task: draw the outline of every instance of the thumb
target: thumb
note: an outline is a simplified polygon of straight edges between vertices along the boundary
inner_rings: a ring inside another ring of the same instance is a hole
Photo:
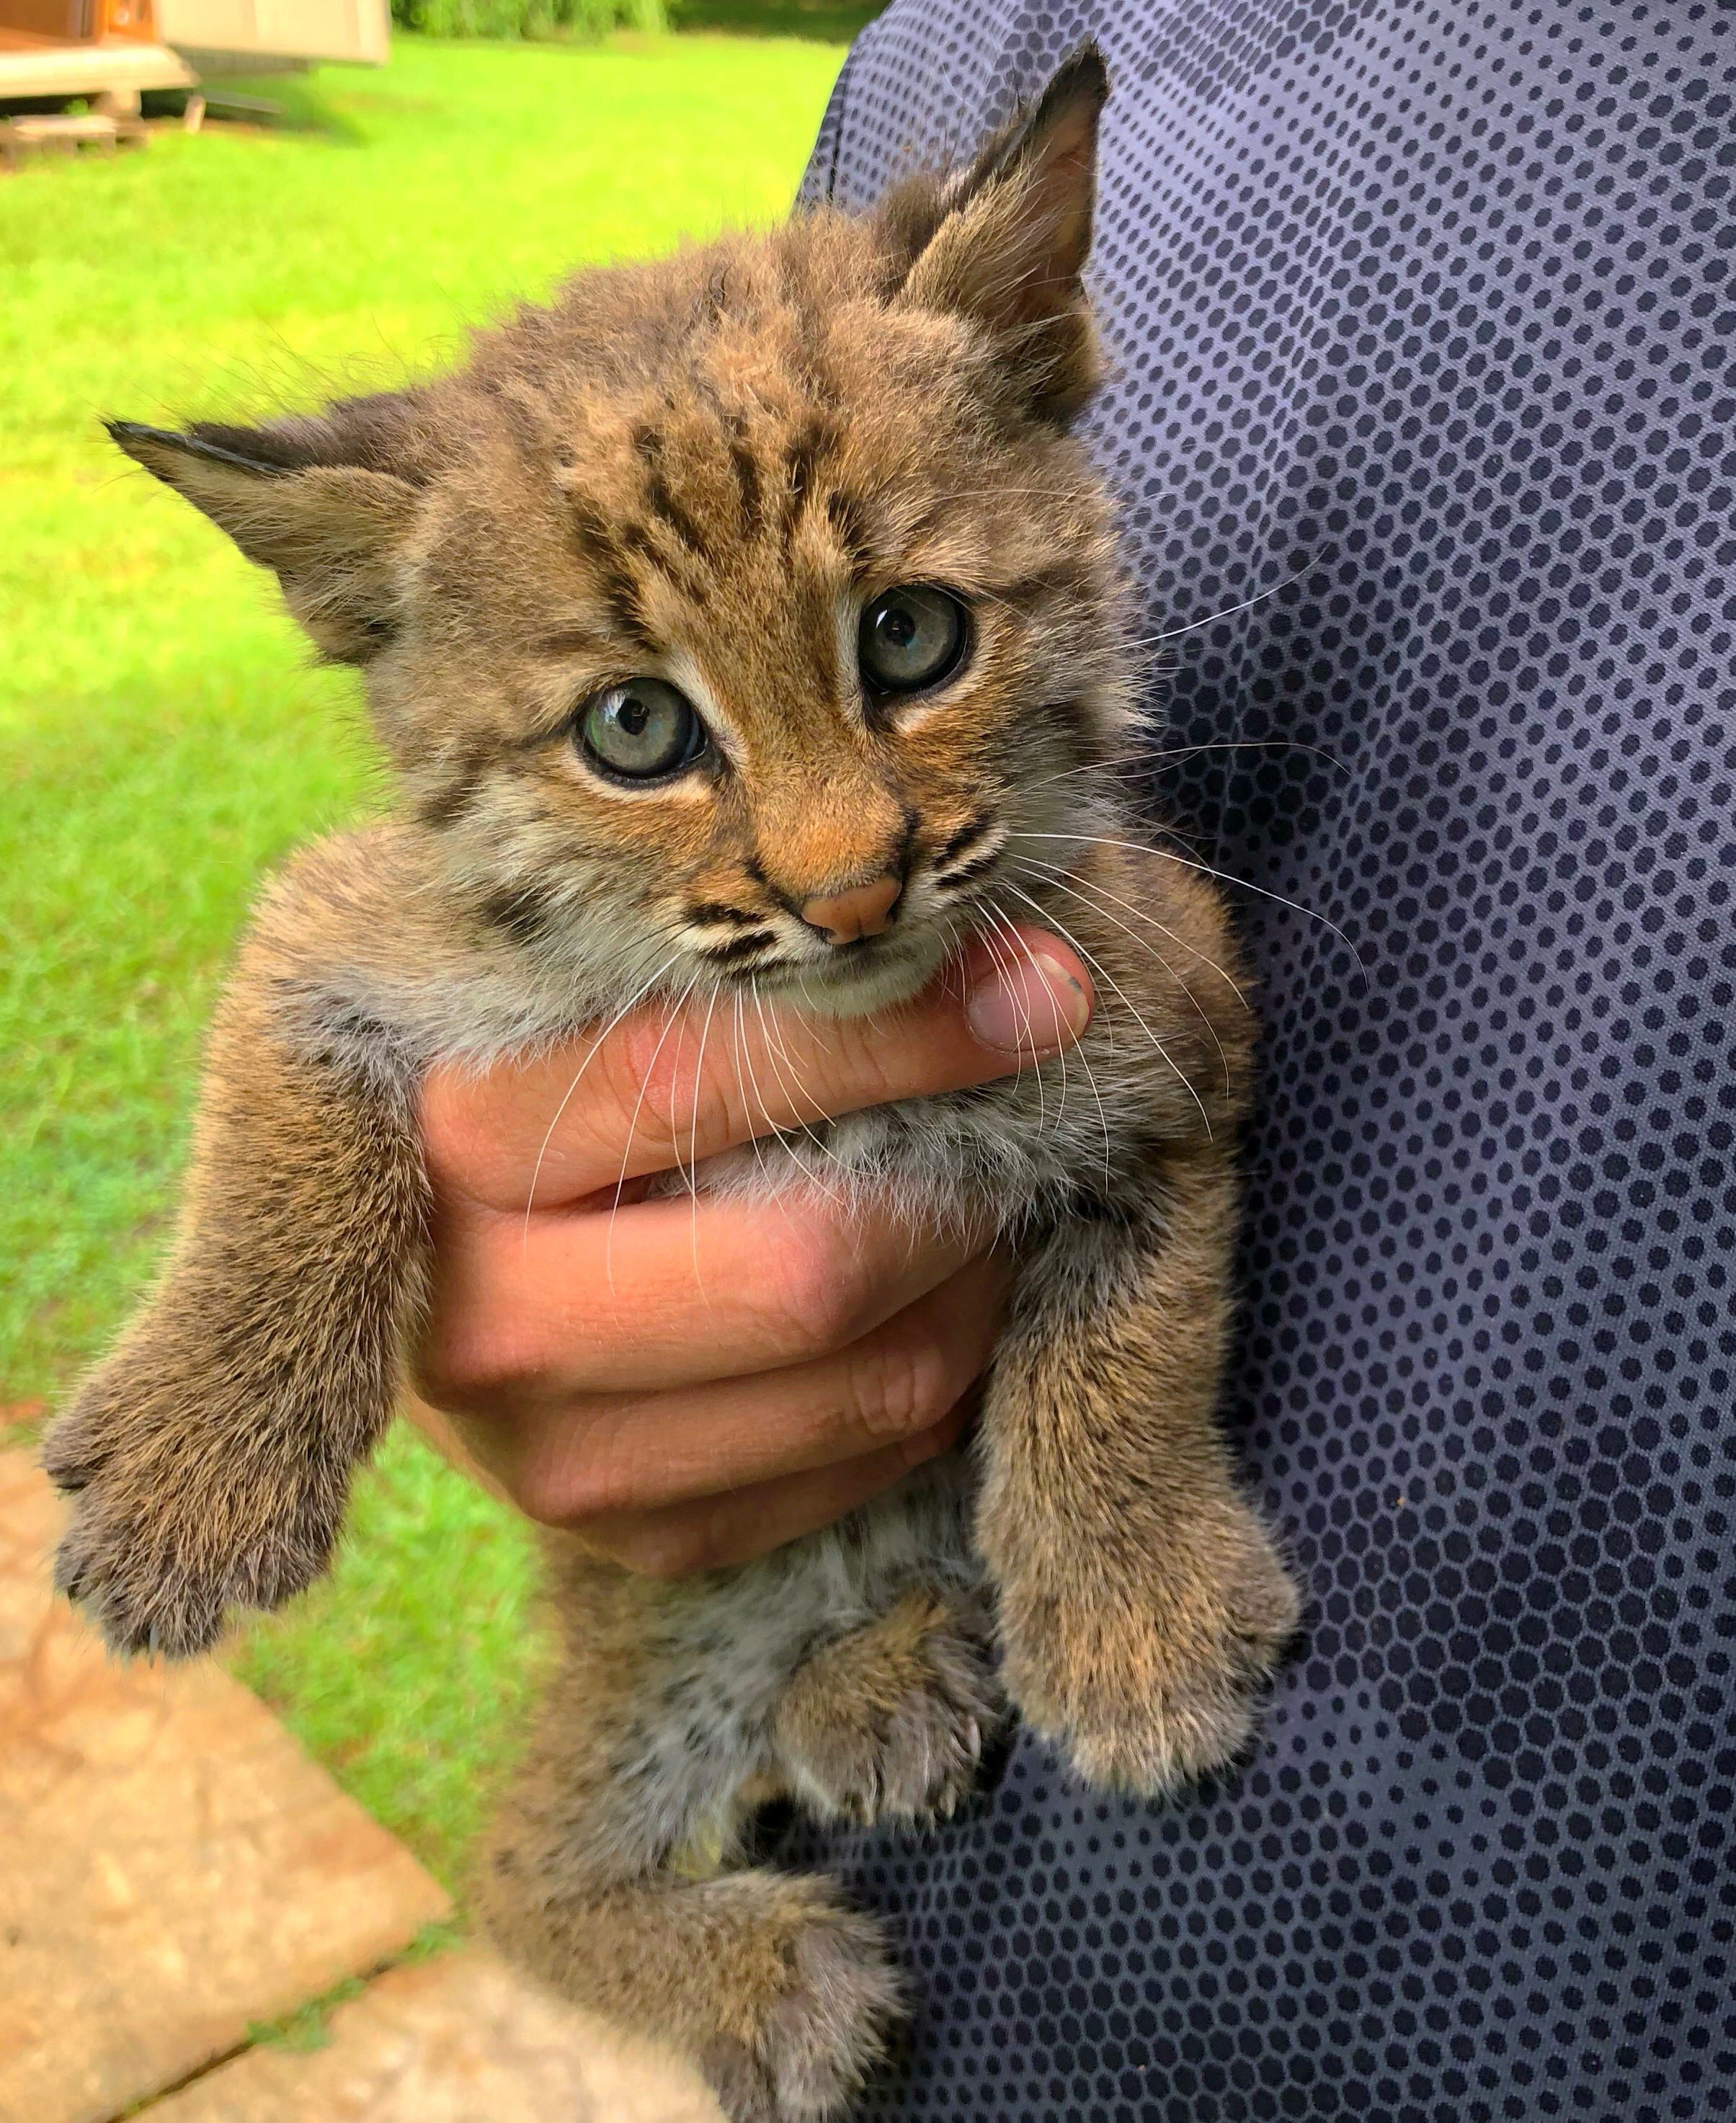
[[[753,1138],[879,1104],[973,1085],[1034,1066],[1074,1044],[1090,1023],[1093,1002],[1088,975],[1077,954],[1047,930],[1028,927],[974,946],[910,1003],[858,1019],[822,1019],[725,989],[702,1001],[636,1010],[597,1038],[580,1035],[559,1047],[478,1073],[437,1068],[424,1083],[422,1114],[425,1151],[437,1188],[493,1208],[518,1211],[574,1202],[632,1178],[693,1162]]]

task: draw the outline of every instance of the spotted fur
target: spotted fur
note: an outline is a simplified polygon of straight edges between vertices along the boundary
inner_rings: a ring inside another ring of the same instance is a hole
[[[866,1013],[908,999],[973,935],[1011,952],[1019,919],[1067,930],[1097,968],[1098,1019],[1072,1055],[979,1090],[880,1108],[715,1160],[704,1183],[746,1193],[820,1185],[999,1228],[1020,1268],[973,1449],[762,1563],[671,1583],[631,1576],[550,1538],[565,1659],[481,1887],[485,1914],[504,1948],[576,1999],[664,2035],[703,2064],[734,2123],[801,2123],[838,2114],[879,2053],[898,1995],[882,1939],[828,1885],[739,1863],[743,1818],[776,1793],[839,1818],[945,1814],[1011,1705],[1096,1781],[1160,1793],[1235,1753],[1296,1610],[1273,1545],[1237,1490],[1213,1418],[1229,1318],[1236,1127],[1247,1094],[1250,1028],[1222,903],[1194,868],[1145,844],[1110,771],[1128,721],[1131,669],[1108,499],[1068,427],[1100,365],[1082,286],[1103,69],[1086,50],[1035,110],[951,178],[913,180],[862,220],[823,212],[645,265],[594,272],[483,337],[453,377],[265,428],[115,429],[117,440],[277,574],[290,607],[326,654],[359,666],[400,796],[390,821],[307,851],[265,895],[217,1023],[181,1236],[158,1291],[50,1436],[48,1464],[76,1502],[60,1575],[120,1650],[201,1651],[233,1604],[274,1605],[324,1567],[354,1465],[379,1436],[424,1300],[428,1197],[412,1118],[419,1077],[433,1062],[511,1055],[645,1001],[771,996],[819,1012]],[[678,687],[711,726],[715,753],[677,781],[624,787],[589,767],[573,740],[575,703],[641,673]],[[970,656],[943,688],[893,705],[865,697],[854,662],[857,613],[882,588],[940,583],[970,612]],[[801,909],[892,873],[900,889],[884,933],[836,948]]]

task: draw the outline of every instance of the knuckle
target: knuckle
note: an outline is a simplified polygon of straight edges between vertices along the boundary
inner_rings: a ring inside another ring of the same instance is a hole
[[[503,1371],[480,1338],[460,1333],[451,1327],[436,1325],[411,1355],[411,1382],[420,1398],[435,1408],[462,1411],[494,1396],[504,1384]]]
[[[660,1145],[666,1137],[678,1154],[686,1155],[690,1141],[714,1143],[731,1139],[737,1132],[734,1109],[724,1076],[708,1062],[687,1023],[655,1014],[637,1017],[605,1040],[603,1057],[610,1122],[620,1138],[647,1136]]]
[[[448,1413],[520,1418],[532,1413],[545,1397],[540,1389],[543,1362],[528,1339],[480,1307],[456,1307],[431,1321],[408,1357],[409,1378],[415,1390],[427,1404]]]
[[[947,1411],[955,1396],[953,1368],[945,1351],[929,1336],[896,1335],[884,1338],[867,1352],[856,1381],[857,1413],[864,1428],[872,1437],[889,1441],[906,1439],[927,1430]]]
[[[863,1323],[865,1297],[860,1268],[839,1248],[826,1244],[809,1233],[772,1253],[762,1286],[768,1326],[785,1353],[799,1354],[841,1347],[853,1340]]]
[[[435,1406],[486,1408],[518,1403],[531,1394],[542,1366],[534,1336],[522,1322],[512,1323],[478,1304],[456,1302],[438,1312],[425,1330],[415,1360],[416,1379],[438,1390],[425,1395]]]
[[[514,1499],[527,1515],[543,1523],[572,1529],[627,1522],[654,1500],[655,1474],[622,1438],[630,1410],[622,1407],[593,1407],[581,1411],[566,1410],[550,1415],[538,1425],[534,1445],[521,1460],[514,1482]]]
[[[587,1453],[551,1465],[544,1478],[546,1499],[551,1509],[547,1522],[574,1525],[608,1521],[644,1509],[649,1500],[646,1486],[638,1470],[611,1455]]]
[[[583,1501],[575,1496],[573,1485],[563,1471],[539,1458],[534,1458],[515,1470],[509,1488],[514,1503],[522,1514],[537,1524],[554,1528],[571,1526],[588,1516]]]

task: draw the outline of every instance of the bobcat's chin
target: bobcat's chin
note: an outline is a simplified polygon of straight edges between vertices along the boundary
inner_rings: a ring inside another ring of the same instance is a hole
[[[755,976],[758,991],[768,1001],[775,999],[818,1017],[847,1018],[862,1016],[911,1000],[937,974],[946,955],[945,940],[936,931],[913,931],[857,953],[840,953],[829,960],[773,968]]]

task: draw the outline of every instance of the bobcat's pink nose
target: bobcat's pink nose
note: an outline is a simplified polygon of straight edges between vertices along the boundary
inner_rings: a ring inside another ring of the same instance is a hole
[[[871,883],[831,897],[813,897],[802,902],[800,911],[803,921],[823,934],[833,946],[843,946],[883,932],[889,926],[892,911],[901,894],[903,883],[898,876],[889,873]]]

